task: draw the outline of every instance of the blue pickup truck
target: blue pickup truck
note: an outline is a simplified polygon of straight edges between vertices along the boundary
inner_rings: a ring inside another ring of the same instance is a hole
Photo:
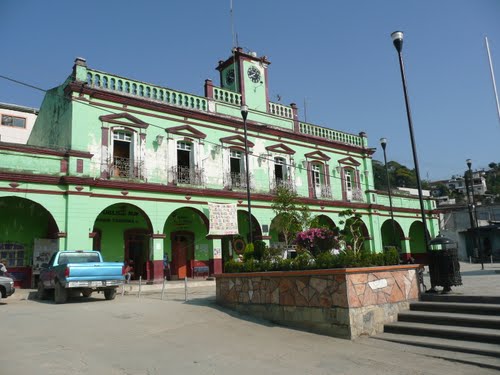
[[[67,250],[54,253],[48,264],[42,264],[38,285],[37,297],[42,300],[47,299],[53,291],[55,302],[59,304],[67,301],[69,295],[79,295],[80,293],[85,297],[89,297],[94,291],[103,292],[106,300],[113,300],[116,295],[116,288],[124,283],[124,268],[122,263],[112,262],[104,262],[99,251],[85,251],[81,250],[75,251],[69,251]]]

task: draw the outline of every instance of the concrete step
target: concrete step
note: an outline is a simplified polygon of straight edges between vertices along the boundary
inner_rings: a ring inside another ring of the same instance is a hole
[[[393,333],[406,335],[435,337],[439,338],[455,340],[468,341],[500,345],[500,330],[481,328],[475,328],[455,326],[408,322],[398,322],[384,325],[384,333]]]
[[[386,349],[394,349],[401,350],[454,361],[464,363],[500,370],[500,347],[499,345],[438,338],[430,337],[412,336],[389,333],[383,333],[378,335],[370,337],[369,340],[377,340],[380,346]]]
[[[417,311],[406,311],[398,313],[398,322],[412,322],[439,325],[456,326],[495,329],[500,331],[500,316],[494,315],[463,314],[443,312]]]
[[[471,303],[449,302],[414,302],[410,304],[410,310],[415,311],[447,312],[453,313],[470,314],[487,315],[500,316],[500,304],[482,303]]]
[[[468,295],[446,294],[433,294],[423,293],[420,299],[421,301],[432,302],[448,302],[465,303],[488,304],[496,304],[500,305],[500,296],[474,296]]]

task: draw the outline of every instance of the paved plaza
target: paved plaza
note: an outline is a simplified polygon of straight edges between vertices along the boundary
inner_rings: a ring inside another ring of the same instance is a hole
[[[16,291],[15,297],[0,301],[0,319],[3,338],[0,342],[0,374],[5,375],[31,374],[156,374],[267,374],[429,374],[498,374],[498,370],[435,357],[436,352],[431,350],[414,350],[407,346],[386,344],[370,338],[361,338],[353,342],[286,328],[237,314],[219,307],[215,303],[213,281],[190,283],[187,303],[181,283],[169,284],[162,301],[159,286],[145,287],[140,299],[135,291],[107,302],[101,294],[87,299],[77,298],[64,305],[57,305],[52,302],[27,299],[29,291]],[[489,293],[498,293],[500,286],[500,265],[487,266],[485,271],[479,271],[480,265],[462,265],[464,287],[453,289],[458,293],[479,289],[490,284]],[[458,354],[451,359],[461,359]]]

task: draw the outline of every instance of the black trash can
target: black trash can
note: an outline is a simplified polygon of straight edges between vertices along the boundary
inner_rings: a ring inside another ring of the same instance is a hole
[[[431,248],[429,254],[429,269],[431,281],[431,290],[434,290],[434,286],[442,286],[444,293],[451,291],[451,286],[457,286],[462,285],[462,281],[460,273],[460,265],[458,259],[458,251],[457,244],[452,240],[440,235],[430,241],[429,244]]]

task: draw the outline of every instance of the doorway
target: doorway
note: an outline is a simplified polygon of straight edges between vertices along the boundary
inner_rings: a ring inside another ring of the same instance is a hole
[[[125,231],[125,260],[132,269],[132,280],[138,280],[140,276],[143,280],[147,280],[149,276],[149,272],[147,270],[149,263],[149,238],[147,230],[137,229],[133,229]]]
[[[173,278],[182,279],[191,276],[191,270],[190,263],[194,256],[194,235],[192,232],[184,231],[179,231],[171,233],[172,253],[172,268],[171,270]]]

